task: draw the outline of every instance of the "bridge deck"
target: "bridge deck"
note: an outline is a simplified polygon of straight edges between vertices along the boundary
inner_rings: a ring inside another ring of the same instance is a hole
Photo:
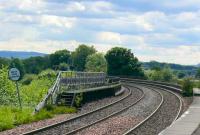
[[[158,135],[191,135],[198,127],[200,123],[200,97],[196,97],[195,95],[193,102],[187,111],[176,121],[169,127],[167,128]]]

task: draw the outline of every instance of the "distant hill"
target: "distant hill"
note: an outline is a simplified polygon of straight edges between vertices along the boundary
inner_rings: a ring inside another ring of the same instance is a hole
[[[184,65],[169,63],[163,63],[155,61],[152,61],[148,62],[143,62],[142,65],[144,69],[150,69],[156,67],[164,68],[165,66],[169,66],[171,69],[176,70],[195,70],[198,68],[195,66],[190,65],[192,66],[189,65]]]
[[[16,58],[21,58],[21,59],[37,56],[43,56],[47,54],[36,52],[32,52],[18,51],[0,51],[0,57],[9,58],[13,57]]]
[[[190,75],[195,75],[198,67],[196,66],[182,65],[178,64],[166,63],[162,63],[155,61],[151,61],[149,62],[142,62],[142,65],[143,69],[147,69],[145,70],[151,69],[156,67],[161,68],[163,68],[167,66],[171,68],[172,70],[176,71],[180,71],[188,73]]]
[[[196,67],[200,67],[200,64],[197,64]]]

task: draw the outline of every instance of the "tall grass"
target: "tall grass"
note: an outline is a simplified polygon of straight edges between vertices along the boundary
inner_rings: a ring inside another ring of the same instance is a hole
[[[47,108],[42,109],[41,111],[35,114],[32,113],[32,109],[30,108],[24,108],[21,110],[18,108],[11,106],[0,106],[0,131],[1,131],[5,130],[10,129],[18,125],[23,124],[34,122],[45,119],[50,118],[58,114],[75,113],[76,111],[76,109],[75,108],[67,107],[59,106],[61,107],[54,106],[50,107],[52,108],[48,110]]]

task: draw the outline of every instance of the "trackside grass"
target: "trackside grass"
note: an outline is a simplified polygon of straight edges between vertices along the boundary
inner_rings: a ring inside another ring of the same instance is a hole
[[[23,110],[21,110],[15,107],[11,106],[0,106],[0,131],[2,131],[13,128],[21,124],[25,124],[38,121],[41,120],[54,117],[55,115],[59,114],[74,113],[76,112],[76,108],[71,107],[57,106],[52,106],[50,110],[46,110],[49,108],[45,108],[43,109],[39,112],[35,114],[32,113],[32,110],[34,109],[28,108],[23,108]]]

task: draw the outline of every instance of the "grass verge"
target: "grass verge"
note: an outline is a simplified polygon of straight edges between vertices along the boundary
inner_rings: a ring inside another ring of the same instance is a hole
[[[29,123],[34,122],[45,119],[51,118],[58,114],[76,113],[76,108],[71,107],[57,106],[47,106],[47,107],[43,109],[39,112],[35,114],[32,113],[32,109],[30,108],[23,108],[23,110],[21,110],[15,107],[9,106],[0,106],[0,131],[2,131],[13,128],[19,125]]]

